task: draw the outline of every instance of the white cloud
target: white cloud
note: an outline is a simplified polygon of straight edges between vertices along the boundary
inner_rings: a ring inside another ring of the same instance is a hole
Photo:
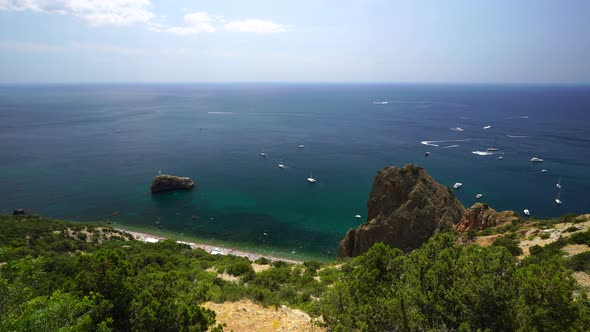
[[[225,24],[224,26],[227,31],[238,32],[266,33],[278,33],[283,32],[287,30],[286,26],[271,21],[255,19],[245,19],[247,20],[232,21]]]
[[[252,19],[228,21],[221,15],[210,16],[207,12],[196,12],[184,14],[184,25],[177,26],[158,23],[162,21],[163,16],[156,16],[150,9],[152,5],[150,0],[0,0],[0,11],[29,11],[63,15],[70,15],[78,18],[93,26],[123,26],[135,24],[146,24],[151,31],[166,32],[181,35],[194,35],[202,33],[211,33],[217,30],[216,26],[223,26],[226,31],[237,32],[266,33],[279,33],[287,30],[287,26],[266,20]]]
[[[11,11],[32,11],[74,16],[79,18],[94,26],[111,25],[120,26],[138,23],[145,23],[153,19],[155,15],[147,9],[151,6],[150,0],[0,0],[0,10]]]
[[[205,12],[196,12],[194,13],[189,13],[184,15],[185,26],[173,26],[153,25],[152,30],[160,32],[167,32],[176,34],[181,35],[193,35],[201,33],[209,33],[217,31],[213,25],[215,19],[211,17]]]

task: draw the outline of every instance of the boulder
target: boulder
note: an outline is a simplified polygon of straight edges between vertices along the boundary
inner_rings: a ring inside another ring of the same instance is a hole
[[[195,185],[194,181],[188,177],[181,177],[170,175],[166,175],[162,174],[155,177],[152,182],[151,187],[151,193],[155,193],[171,191],[184,190],[192,190]]]
[[[480,230],[498,225],[515,220],[519,219],[519,215],[513,211],[507,211],[497,212],[486,204],[476,203],[465,211],[460,223],[456,225],[455,229],[459,232],[466,232],[471,229]]]
[[[464,210],[463,206],[455,197],[451,189],[436,182],[423,168],[410,164],[402,168],[394,167],[388,167],[378,172],[375,177],[373,182],[367,205],[368,210],[367,221],[355,229],[350,229],[339,245],[338,257],[354,257],[362,254],[372,247],[375,243],[381,242],[408,252],[420,246],[429,239],[437,229],[450,229],[461,220]]]

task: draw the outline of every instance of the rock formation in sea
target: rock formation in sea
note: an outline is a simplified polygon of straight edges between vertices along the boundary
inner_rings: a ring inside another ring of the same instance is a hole
[[[455,229],[459,232],[466,232],[471,229],[480,230],[514,220],[519,219],[519,215],[513,211],[507,211],[497,212],[486,204],[477,203],[466,210],[460,223],[456,225]]]
[[[25,213],[26,212],[22,209],[14,209],[13,211],[13,215],[24,215]]]
[[[388,167],[378,172],[374,179],[367,204],[368,210],[367,222],[354,229],[349,230],[339,246],[338,257],[354,257],[364,253],[374,244],[380,242],[406,251],[410,251],[422,245],[438,229],[450,229],[462,219],[464,208],[454,195],[451,189],[436,182],[423,168],[410,164],[402,168],[394,167]]]
[[[155,177],[152,182],[151,187],[151,192],[156,193],[169,191],[184,190],[190,190],[194,188],[195,184],[191,178],[187,177],[181,177],[170,175],[166,175],[162,174]]]

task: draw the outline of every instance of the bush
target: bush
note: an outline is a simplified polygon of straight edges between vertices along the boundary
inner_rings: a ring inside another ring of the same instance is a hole
[[[566,266],[571,269],[575,271],[579,271],[590,272],[590,252],[585,252],[573,256],[567,261]]]
[[[271,263],[272,262],[268,259],[264,257],[261,257],[257,259],[253,262],[260,265],[267,265]]]
[[[494,246],[498,246],[505,247],[513,256],[517,256],[522,254],[523,253],[522,249],[518,246],[518,242],[515,240],[511,238],[507,237],[500,237],[494,241],[492,245]]]
[[[542,233],[538,236],[542,239],[548,239],[550,238],[550,234],[545,232]]]
[[[568,228],[563,231],[565,232],[574,232],[578,231],[578,228],[575,226],[572,226],[568,227]]]
[[[246,260],[241,260],[239,261],[234,263],[226,267],[225,270],[228,274],[235,276],[241,276],[245,274],[254,272],[250,262]]]
[[[590,246],[590,230],[589,230],[585,232],[576,233],[572,234],[569,239],[569,242],[575,244],[585,244]]]

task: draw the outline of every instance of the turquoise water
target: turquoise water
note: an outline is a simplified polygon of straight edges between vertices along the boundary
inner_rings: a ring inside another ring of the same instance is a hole
[[[199,84],[195,85],[100,85],[0,86],[0,213],[8,213],[14,208],[24,208],[36,214],[83,221],[108,220],[149,229],[156,227],[190,236],[297,256],[334,257],[338,243],[348,229],[364,221],[353,218],[356,213],[366,217],[366,201],[375,172],[386,166],[413,163],[423,166],[436,180],[448,186],[461,181],[464,186],[456,193],[466,207],[474,203],[476,192],[484,194],[483,200],[497,209],[530,210],[535,215],[548,218],[570,212],[588,212],[590,201],[585,194],[590,191],[590,134],[589,125],[590,86],[511,86],[407,85]],[[151,195],[148,186],[158,172],[192,177],[198,185],[194,191]],[[477,156],[472,151],[499,146],[501,155]],[[561,206],[554,205],[557,180],[562,183]],[[541,165],[528,162],[533,155],[546,159]],[[318,182],[310,185],[306,180],[311,171]],[[422,145],[420,141],[438,141],[438,147]],[[280,161],[288,167],[282,171],[276,166]],[[390,101],[379,105],[373,101]],[[463,127],[462,132],[450,128]]]

